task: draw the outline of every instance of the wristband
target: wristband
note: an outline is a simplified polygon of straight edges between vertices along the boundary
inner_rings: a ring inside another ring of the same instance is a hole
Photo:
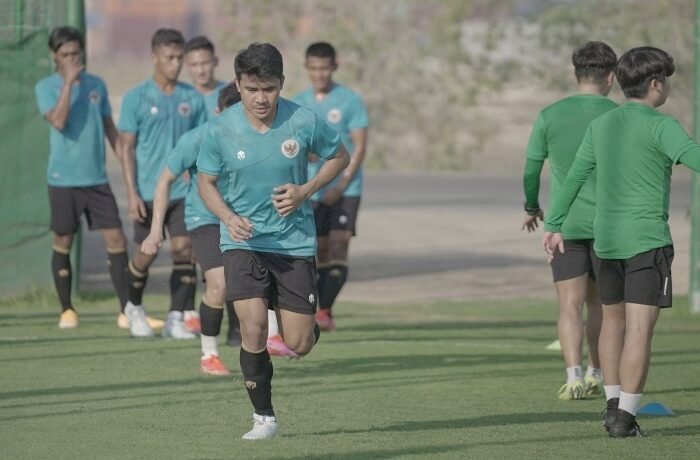
[[[526,203],[524,203],[524,209],[527,215],[534,216],[538,214],[541,210],[540,206],[538,204],[534,206],[529,206],[526,201]]]

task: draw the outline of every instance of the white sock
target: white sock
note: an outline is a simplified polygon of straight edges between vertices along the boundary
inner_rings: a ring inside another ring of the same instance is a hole
[[[602,370],[599,368],[594,368],[589,366],[586,372],[586,376],[594,377],[596,379],[602,379]]]
[[[604,389],[606,397],[606,401],[614,398],[620,398],[621,389],[619,384],[617,385],[604,385]]]
[[[276,314],[274,310],[268,310],[268,338],[272,337],[276,335],[279,335],[279,331]]]
[[[183,312],[177,311],[170,311],[167,316],[167,321],[171,322],[176,321],[182,321],[183,319]]]
[[[581,366],[574,366],[566,368],[567,378],[567,383],[571,383],[582,380],[583,378],[583,371]]]
[[[638,411],[642,394],[633,394],[627,393],[620,391],[620,399],[618,408],[626,411],[636,417],[637,410]]]
[[[203,357],[211,355],[218,356],[218,352],[217,339],[215,336],[207,336],[203,334],[201,336],[201,348]]]

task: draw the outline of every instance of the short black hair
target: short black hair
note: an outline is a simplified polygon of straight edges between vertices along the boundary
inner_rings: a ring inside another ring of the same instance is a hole
[[[50,34],[48,41],[48,46],[53,52],[57,52],[59,48],[67,42],[77,41],[80,45],[82,51],[84,48],[84,38],[82,33],[76,28],[68,26],[61,26],[53,29]]]
[[[208,51],[213,54],[215,54],[215,48],[213,43],[205,36],[197,36],[185,42],[184,49],[185,54],[186,54],[192,51],[200,50],[204,50]]]
[[[222,112],[227,108],[241,101],[241,97],[236,85],[234,83],[230,83],[222,88],[219,93],[217,101],[217,104],[220,112]]]
[[[631,49],[622,55],[618,62],[616,70],[616,77],[624,94],[628,98],[641,98],[647,95],[651,81],[655,79],[663,83],[667,77],[670,77],[675,72],[675,68],[672,56],[663,50],[653,47],[645,46]]]
[[[160,46],[169,46],[173,45],[180,46],[184,46],[184,38],[181,32],[174,29],[160,28],[153,34],[151,42],[151,49],[154,50]]]
[[[330,58],[334,63],[336,59],[336,52],[334,47],[330,43],[326,42],[316,42],[311,44],[307,47],[305,55],[307,57]]]
[[[606,43],[599,41],[590,41],[585,44],[574,51],[572,55],[572,61],[575,71],[575,75],[578,81],[585,79],[590,79],[600,84],[609,73],[614,71],[617,63],[617,56],[611,47]]]
[[[252,43],[248,47],[237,54],[234,63],[234,68],[236,77],[239,81],[242,74],[248,74],[264,80],[275,78],[283,79],[283,62],[282,55],[276,47],[268,43]]]

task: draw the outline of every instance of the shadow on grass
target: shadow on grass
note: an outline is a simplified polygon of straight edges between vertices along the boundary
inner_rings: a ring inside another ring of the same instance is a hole
[[[344,326],[342,331],[353,332],[371,332],[408,331],[418,331],[477,330],[498,329],[496,330],[509,329],[523,329],[539,327],[556,327],[556,321],[531,320],[515,321],[489,321],[476,320],[472,321],[452,321],[393,323],[383,321],[375,323],[366,323],[355,325]]]
[[[408,455],[417,455],[440,454],[460,449],[466,446],[462,444],[447,444],[449,445],[415,447],[394,449],[369,449],[343,453],[337,452],[330,454],[309,455],[297,456],[293,457],[287,456],[283,456],[267,457],[271,460],[338,460],[369,459],[388,459]]]
[[[154,388],[166,388],[176,386],[183,387],[194,384],[203,385],[220,384],[222,380],[215,379],[192,378],[187,379],[135,382],[101,385],[92,385],[74,386],[59,388],[46,388],[18,391],[0,392],[0,400],[38,397],[71,395],[119,391],[127,391]]]

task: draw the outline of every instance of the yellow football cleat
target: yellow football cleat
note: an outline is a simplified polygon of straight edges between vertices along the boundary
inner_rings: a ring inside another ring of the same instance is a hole
[[[77,328],[79,323],[77,313],[72,309],[67,309],[61,313],[58,325],[59,329],[72,329]]]
[[[129,329],[130,327],[128,317],[124,313],[120,313],[118,317],[117,322],[118,328],[123,329]],[[165,323],[164,321],[156,318],[147,317],[146,319],[149,326],[153,329],[162,329]]]
[[[582,380],[571,383],[563,384],[558,393],[558,399],[563,400],[579,400],[584,398],[585,394],[585,389],[584,382]]]

